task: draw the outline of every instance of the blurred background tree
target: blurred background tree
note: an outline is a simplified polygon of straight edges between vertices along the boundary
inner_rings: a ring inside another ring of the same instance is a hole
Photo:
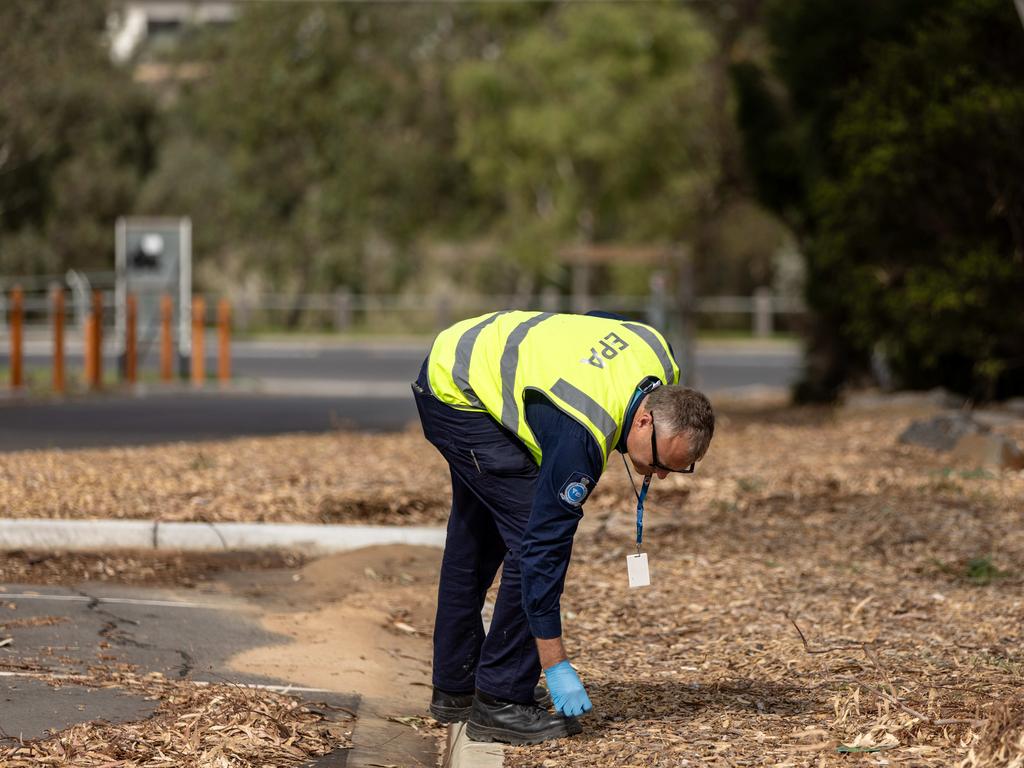
[[[53,0],[49,2],[3,2],[0,9],[0,274],[59,274],[69,267],[110,270],[113,262],[113,224],[117,216],[132,209],[143,177],[153,168],[157,149],[156,113],[150,99],[133,85],[129,72],[114,67],[102,39],[109,5],[103,0]]]
[[[560,276],[551,255],[565,242],[674,242],[693,232],[696,203],[714,176],[718,160],[709,122],[708,89],[702,86],[714,42],[693,12],[676,4],[563,4],[494,55],[461,64],[454,75],[459,157],[469,166],[476,186],[493,200],[497,215],[492,224],[508,269],[494,276],[495,287],[518,281],[520,291],[531,292],[540,281],[557,281]]]
[[[1024,335],[1019,308],[1024,289],[1024,91],[1024,34],[1012,4],[996,0],[973,0],[817,3],[812,0],[786,0],[767,7],[766,24],[775,52],[770,72],[748,61],[733,68],[748,166],[762,200],[783,216],[800,235],[808,266],[808,299],[816,314],[803,398],[832,398],[841,385],[866,378],[872,361],[890,366],[899,384],[912,387],[945,386],[980,398],[1024,393]]]
[[[542,287],[568,292],[568,272],[555,257],[564,244],[688,244],[694,256],[698,294],[743,294],[769,283],[799,291],[802,258],[813,315],[804,398],[827,398],[885,366],[903,386],[947,386],[982,398],[1024,392],[1024,336],[1016,307],[1024,284],[1024,147],[1024,28],[1008,0],[699,0],[640,3],[246,3],[233,24],[187,27],[141,47],[123,67],[112,65],[104,26],[115,0],[9,0],[0,14],[0,273],[55,273],[67,268],[110,269],[114,219],[123,214],[191,215],[199,289],[226,292],[325,293],[343,286],[358,293],[482,292],[517,296],[530,303]],[[647,268],[606,269],[593,289],[643,295],[649,285]]]

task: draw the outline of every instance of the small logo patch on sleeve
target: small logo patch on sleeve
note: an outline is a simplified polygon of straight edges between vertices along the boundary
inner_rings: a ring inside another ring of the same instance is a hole
[[[594,485],[594,480],[586,474],[577,472],[570,475],[563,485],[559,495],[560,499],[573,508],[580,508],[588,496]]]

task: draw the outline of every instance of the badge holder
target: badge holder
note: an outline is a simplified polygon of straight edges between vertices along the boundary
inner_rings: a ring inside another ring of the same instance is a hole
[[[646,475],[641,489],[637,494],[636,529],[636,553],[626,556],[629,588],[637,588],[651,585],[650,574],[647,554],[641,552],[643,528],[643,521],[644,501],[652,479],[651,475]]]

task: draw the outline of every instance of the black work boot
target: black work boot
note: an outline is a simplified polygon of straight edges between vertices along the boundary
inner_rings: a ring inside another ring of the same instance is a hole
[[[458,694],[445,692],[434,686],[429,711],[434,719],[441,723],[452,723],[468,719],[474,697],[473,693]]]
[[[433,689],[431,702],[429,708],[430,714],[440,723],[448,723],[464,721],[469,718],[474,697],[474,693],[457,694],[445,692],[435,687]],[[552,699],[544,686],[537,685],[534,691],[535,700],[538,706],[546,709],[552,705]]]
[[[553,714],[537,705],[522,704],[496,699],[478,691],[474,698],[466,732],[471,740],[489,742],[495,741],[518,745],[535,744],[547,740],[567,737],[581,732],[582,728],[575,718],[567,718],[559,714]]]

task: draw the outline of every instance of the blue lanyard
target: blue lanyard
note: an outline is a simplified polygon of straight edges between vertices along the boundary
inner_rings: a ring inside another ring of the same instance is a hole
[[[651,475],[645,475],[642,487],[637,497],[636,522],[636,539],[637,553],[640,553],[643,531],[643,521],[644,503],[650,484],[652,477]]]

